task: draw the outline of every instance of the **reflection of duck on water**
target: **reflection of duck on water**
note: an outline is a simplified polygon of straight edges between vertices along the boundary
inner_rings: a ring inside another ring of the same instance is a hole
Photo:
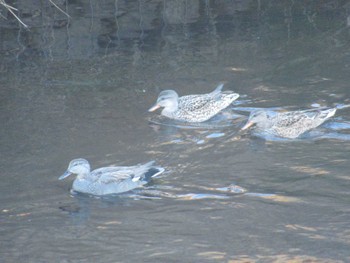
[[[157,102],[154,106],[149,109],[150,112],[154,111],[162,106],[164,108],[161,113],[162,115],[172,119],[189,122],[203,122],[208,120],[227,107],[235,100],[239,97],[239,94],[235,93],[231,91],[226,91],[222,92],[223,84],[220,84],[215,90],[210,93],[194,95],[190,95],[179,97],[177,93],[173,90],[165,90],[160,93],[158,97]]]
[[[115,194],[129,191],[147,184],[152,178],[164,172],[164,168],[153,165],[154,161],[149,162],[145,164],[141,164],[134,166],[123,166],[105,167],[90,171],[90,165],[86,159],[73,159],[70,163],[66,172],[58,178],[61,180],[72,174],[77,174],[77,178],[74,180],[72,188],[75,191],[95,195],[100,195]]]

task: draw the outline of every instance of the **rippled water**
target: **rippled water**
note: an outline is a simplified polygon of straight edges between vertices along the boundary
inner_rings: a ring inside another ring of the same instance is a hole
[[[325,106],[348,105],[350,94],[349,25],[350,5],[341,1],[286,1],[91,1],[87,3],[72,1],[60,7],[71,15],[71,20],[49,4],[27,6],[18,1],[23,20],[30,27],[29,31],[18,25],[14,18],[1,11],[9,20],[0,17],[0,117],[1,167],[0,254],[3,262],[286,262],[350,262],[349,127],[349,108],[340,106],[334,118],[301,139],[284,141],[238,132],[252,109],[291,110]],[[112,197],[94,197],[70,192],[72,180],[58,181],[58,177],[65,171],[70,160],[78,157],[88,158],[93,168],[112,165],[130,165],[154,160],[168,171],[144,188]],[[211,92],[223,80],[226,88],[241,94],[240,98],[226,111],[208,122],[196,125],[178,123],[147,112],[162,89],[174,89],[181,95]]]

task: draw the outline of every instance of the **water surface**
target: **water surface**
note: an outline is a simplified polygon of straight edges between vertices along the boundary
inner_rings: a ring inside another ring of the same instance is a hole
[[[72,1],[60,7],[71,15],[70,19],[48,3],[25,5],[15,1],[29,30],[20,27],[16,20],[1,9],[9,20],[0,19],[0,90],[1,196],[0,225],[2,262],[288,262],[350,262],[349,155],[349,108],[339,109],[335,117],[315,131],[327,136],[287,141],[266,140],[249,133],[240,135],[239,130],[252,108],[284,109],[306,109],[314,105],[331,106],[349,103],[350,92],[349,55],[349,5],[342,1],[310,1],[306,3],[293,1],[151,1]],[[58,177],[65,171],[70,160],[79,157],[89,159],[93,168],[112,165],[129,165],[154,160],[168,171],[145,188],[114,197],[96,198],[70,192],[71,180],[58,181]],[[148,113],[147,109],[154,104],[159,92],[164,89],[174,89],[181,95],[211,92],[222,80],[226,83],[223,89],[230,89],[242,95],[221,118],[198,127],[162,122],[159,113]]]

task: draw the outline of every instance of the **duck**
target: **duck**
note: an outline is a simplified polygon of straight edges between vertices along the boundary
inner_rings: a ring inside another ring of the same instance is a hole
[[[245,125],[240,130],[245,130],[253,126],[257,129],[271,134],[283,138],[293,139],[297,138],[308,131],[317,127],[336,114],[336,108],[316,108],[318,109],[313,109],[293,111],[276,113],[274,115],[270,115],[266,110],[260,110],[252,111]]]
[[[144,164],[140,164],[133,166],[115,166],[99,168],[91,171],[89,162],[85,159],[81,158],[77,158],[72,160],[69,164],[68,168],[65,173],[57,179],[62,180],[73,174],[77,175],[77,176],[72,185],[72,189],[77,192],[99,196],[111,194],[117,194],[125,192],[141,187],[150,182],[151,178],[157,176],[165,171],[164,168],[154,165],[155,161],[151,161]]]
[[[179,97],[175,90],[165,90],[160,92],[156,103],[147,111],[152,112],[162,107],[161,115],[175,120],[187,122],[197,122],[195,123],[203,122],[208,120],[230,105],[235,100],[239,97],[239,94],[229,90],[222,92],[224,84],[220,83],[214,91],[204,94],[190,95]]]

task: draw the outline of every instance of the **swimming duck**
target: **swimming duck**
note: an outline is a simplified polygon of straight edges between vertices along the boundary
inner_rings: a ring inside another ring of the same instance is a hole
[[[122,193],[144,185],[148,183],[152,177],[154,177],[164,172],[164,168],[153,165],[154,161],[134,166],[123,166],[105,167],[90,171],[90,165],[87,160],[81,158],[75,159],[70,162],[67,171],[58,178],[61,180],[72,174],[76,174],[77,176],[73,183],[72,189],[75,191],[95,195],[102,195]]]
[[[204,94],[194,95],[190,95],[179,97],[177,93],[173,90],[165,90],[160,93],[157,100],[156,104],[149,109],[149,112],[152,112],[156,110],[161,107],[165,108],[161,112],[162,115],[172,119],[189,122],[203,122],[208,120],[227,107],[235,100],[239,97],[239,94],[235,93],[231,91],[227,91],[221,92],[224,84],[220,84],[215,90],[210,93]]]
[[[267,111],[261,110],[254,111],[251,113],[247,122],[240,130],[245,130],[254,125],[255,125],[258,130],[264,131],[269,133],[280,137],[294,139],[298,137],[304,133],[312,129],[317,127],[335,114],[336,108],[319,108],[317,109],[313,109],[297,111],[293,111],[280,113],[270,116]]]

